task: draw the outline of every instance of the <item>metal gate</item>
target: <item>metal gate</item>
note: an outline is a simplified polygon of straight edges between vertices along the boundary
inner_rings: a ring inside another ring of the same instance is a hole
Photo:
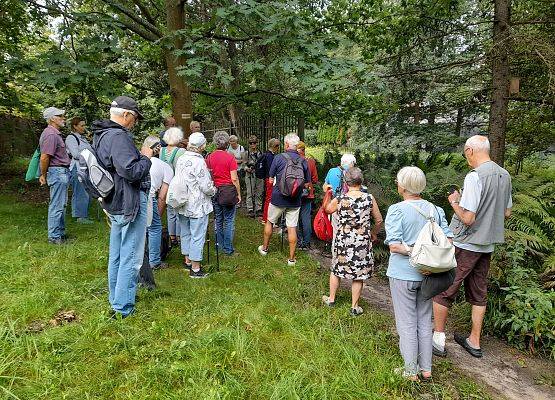
[[[303,141],[304,137],[304,118],[299,117],[287,116],[261,118],[249,116],[243,116],[238,120],[237,124],[217,122],[215,123],[206,122],[202,124],[202,131],[209,141],[212,139],[214,133],[218,131],[225,131],[231,135],[236,135],[239,139],[239,143],[246,148],[248,144],[248,140],[249,136],[254,135],[258,137],[259,141],[259,147],[262,151],[267,149],[268,140],[272,138],[278,138],[282,146],[284,136],[290,133],[296,133]]]

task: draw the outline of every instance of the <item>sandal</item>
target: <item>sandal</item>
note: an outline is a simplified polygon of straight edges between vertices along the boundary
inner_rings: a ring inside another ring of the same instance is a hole
[[[431,382],[432,380],[432,376],[426,377],[423,375],[422,371],[420,371],[417,376],[420,381],[420,382],[424,383]]]
[[[410,381],[414,382],[418,382],[419,380],[419,376],[417,375],[412,375],[407,373],[404,367],[399,367],[394,369],[394,373],[397,375],[407,379]]]

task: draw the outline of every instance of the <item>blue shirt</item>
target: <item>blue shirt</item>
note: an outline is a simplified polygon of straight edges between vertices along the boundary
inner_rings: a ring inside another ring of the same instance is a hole
[[[338,195],[341,194],[340,189],[343,171],[340,167],[334,167],[329,170],[327,174],[324,182],[327,184],[331,185],[334,195]]]
[[[408,203],[410,202],[421,209],[425,213],[429,215],[431,207],[435,207],[429,201],[422,200],[408,200],[394,204],[389,207],[385,221],[386,238],[384,242],[386,245],[398,243],[405,243],[410,246],[414,244],[421,230],[427,221],[423,216]],[[390,253],[388,269],[386,275],[392,278],[409,281],[422,281],[424,276],[410,265],[408,256],[397,253]],[[453,234],[449,228],[444,211],[441,207],[436,207],[437,223],[443,230],[447,237],[453,238]]]
[[[301,206],[301,199],[302,191],[300,191],[296,197],[283,196],[280,191],[278,186],[278,182],[285,168],[287,161],[283,154],[277,154],[274,158],[269,171],[269,177],[274,178],[274,186],[272,191],[271,204],[278,207],[291,208],[296,208]],[[306,160],[301,158],[301,157],[296,150],[287,150],[286,153],[290,155],[293,160],[299,159],[300,157],[302,163],[305,183],[311,182],[311,179]]]

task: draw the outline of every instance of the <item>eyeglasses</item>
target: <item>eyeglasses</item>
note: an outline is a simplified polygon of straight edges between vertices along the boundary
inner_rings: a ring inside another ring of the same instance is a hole
[[[250,144],[255,144],[259,143],[255,141],[251,141],[251,142],[248,143]]]

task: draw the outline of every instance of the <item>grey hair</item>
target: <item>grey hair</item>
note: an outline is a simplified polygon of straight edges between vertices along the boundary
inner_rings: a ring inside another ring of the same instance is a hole
[[[406,166],[399,171],[397,175],[397,181],[399,186],[400,186],[410,193],[415,195],[419,195],[425,189],[426,185],[426,178],[424,172],[420,168],[413,166]]]
[[[480,135],[474,135],[467,139],[465,146],[466,147],[470,148],[476,151],[489,153],[490,149],[490,144],[489,140],[486,136]]]
[[[289,133],[291,134],[287,134],[284,138],[284,143],[286,143],[289,145],[288,147],[293,150],[296,150],[296,148],[300,141],[300,139],[298,135],[293,133]]]
[[[117,107],[111,107],[110,110],[110,115],[113,116],[124,116],[122,115],[126,112],[131,113],[134,115],[136,115],[136,113],[130,110],[125,109]]]
[[[183,140],[184,136],[182,129],[178,127],[171,127],[166,130],[163,136],[163,140],[169,145],[171,146],[175,146],[181,142]]]
[[[363,179],[363,174],[360,168],[356,167],[352,167],[354,168],[349,168],[345,173],[345,180],[348,186],[358,186],[362,185],[364,178]]]
[[[341,162],[340,160],[341,165],[347,165],[354,166],[356,163],[356,158],[353,154],[349,153],[345,153],[341,158]]]
[[[238,142],[239,140],[237,136],[235,135],[230,135],[229,138],[229,142],[233,141],[237,141]]]
[[[224,131],[217,131],[216,133],[215,131],[213,138],[213,142],[217,149],[222,150],[227,149],[227,148],[229,144],[230,137],[228,133]]]
[[[151,147],[155,144],[160,142],[159,137],[151,135],[146,137],[143,143],[143,147]]]

